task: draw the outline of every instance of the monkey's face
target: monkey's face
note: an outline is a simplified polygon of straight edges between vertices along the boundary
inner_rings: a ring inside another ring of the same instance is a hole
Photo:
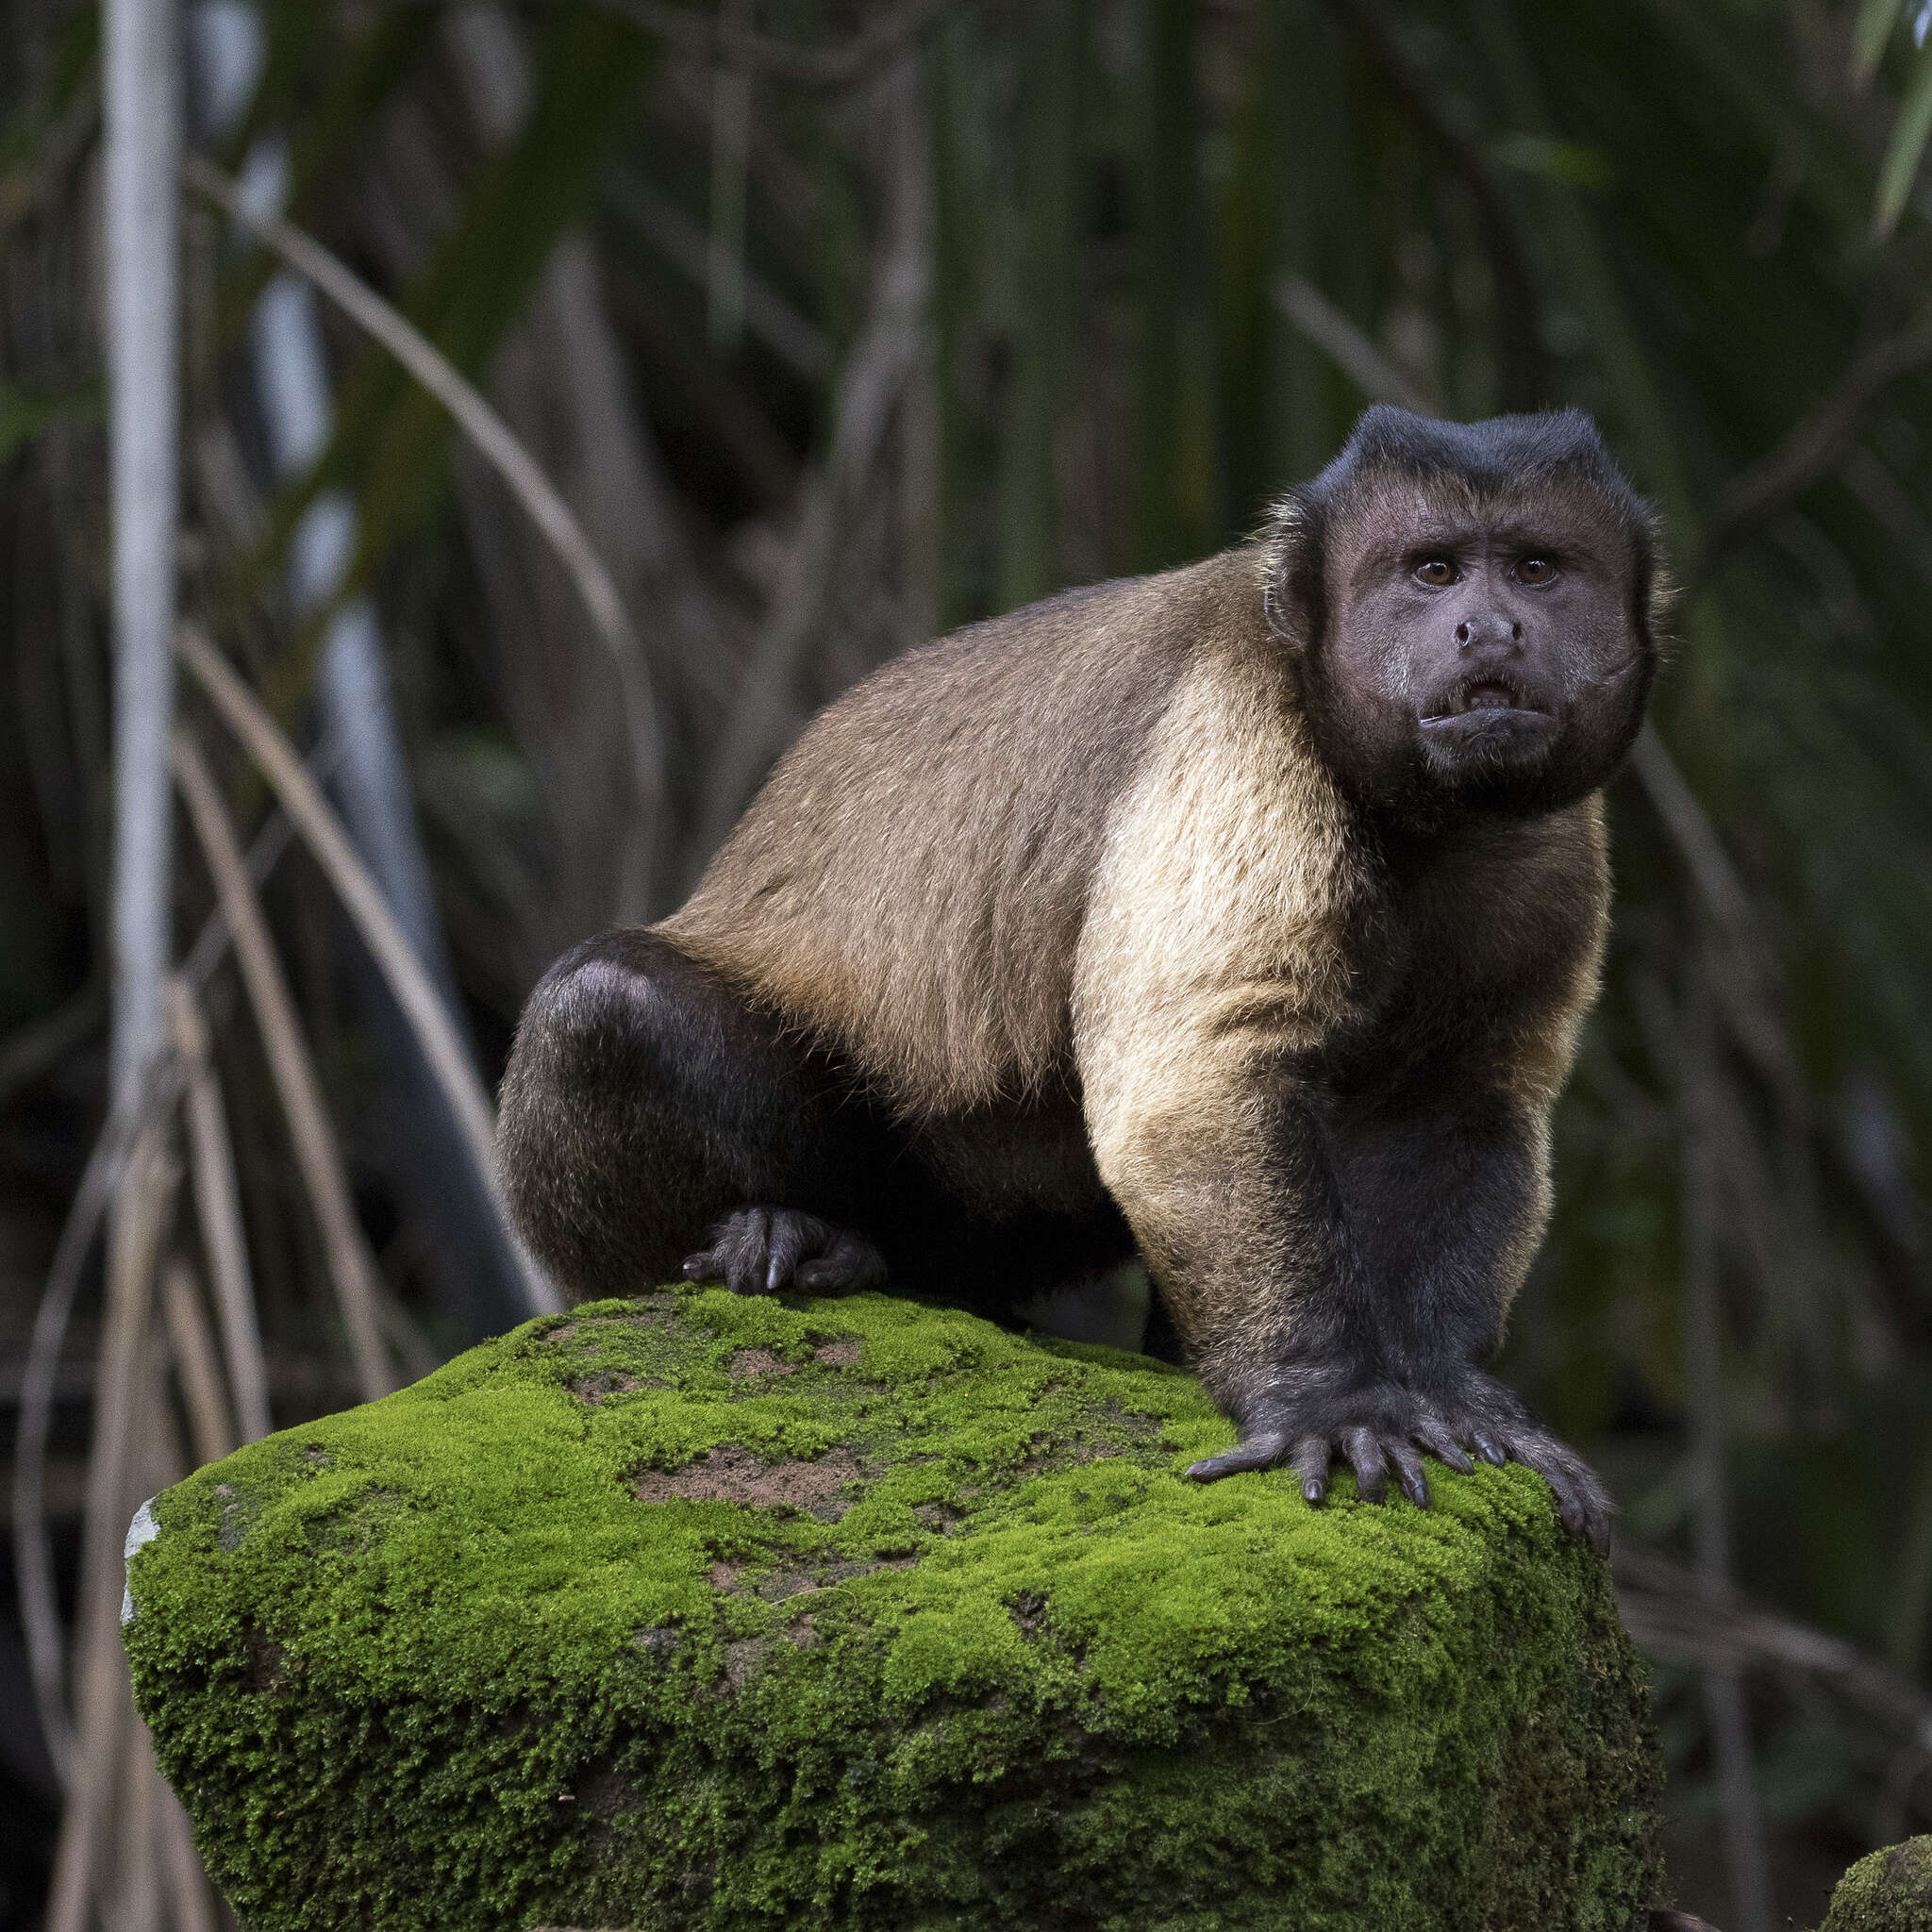
[[[1331,522],[1324,588],[1326,620],[1312,654],[1316,728],[1339,774],[1370,802],[1425,823],[1457,805],[1537,812],[1573,802],[1604,782],[1637,731],[1655,662],[1630,540],[1589,487],[1541,486],[1534,495],[1498,495],[1390,480]]]

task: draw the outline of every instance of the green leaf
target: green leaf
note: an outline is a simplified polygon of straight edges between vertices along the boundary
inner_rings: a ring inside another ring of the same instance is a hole
[[[1863,0],[1853,32],[1852,75],[1860,85],[1868,83],[1875,74],[1884,52],[1903,8],[1903,0]]]
[[[1503,134],[1486,144],[1486,158],[1494,164],[1523,174],[1594,192],[1606,192],[1615,184],[1615,168],[1602,150],[1583,143],[1521,131]]]
[[[1881,238],[1894,230],[1909,193],[1932,129],[1932,43],[1919,52],[1913,70],[1910,85],[1898,115],[1880,173],[1874,220],[1874,232]]]

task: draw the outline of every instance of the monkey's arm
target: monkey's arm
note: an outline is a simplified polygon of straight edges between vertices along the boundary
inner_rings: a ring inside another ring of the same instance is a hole
[[[1471,1455],[1534,1467],[1551,1485],[1566,1525],[1602,1546],[1607,1538],[1608,1501],[1585,1464],[1529,1416],[1514,1394],[1478,1365],[1498,1342],[1503,1317],[1537,1244],[1547,1212],[1546,1127],[1539,1103],[1450,1080],[1374,1105],[1336,1098],[1277,1018],[1232,1021],[1224,1008],[1220,1024],[1124,1023],[1091,1038],[1082,1071],[1101,1172],[1131,1224],[1198,1373],[1241,1433],[1237,1448],[1192,1470],[1202,1479],[1283,1464],[1293,1466],[1309,1501],[1321,1501],[1336,1457],[1352,1465],[1363,1494],[1378,1495],[1391,1474],[1414,1502],[1427,1504],[1422,1450],[1465,1472]]]

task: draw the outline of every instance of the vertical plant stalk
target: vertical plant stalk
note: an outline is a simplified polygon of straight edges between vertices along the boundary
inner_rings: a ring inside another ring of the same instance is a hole
[[[126,1719],[125,1747],[108,1774],[118,1788],[114,1819],[113,1858],[100,1887],[100,1919],[114,1932],[161,1932],[161,1873],[156,1862],[157,1797],[160,1783],[150,1745],[137,1716]]]
[[[1191,502],[1187,430],[1191,246],[1196,161],[1193,63],[1196,23],[1194,0],[1146,0],[1142,19],[1137,225],[1137,310],[1135,454],[1135,567],[1146,571],[1173,565],[1201,547],[1197,504]]]
[[[153,1774],[159,1785],[157,1831],[176,1932],[218,1932],[217,1911],[211,1889],[192,1841],[189,1818],[172,1790],[160,1782],[158,1767]]]
[[[1685,1347],[1690,1396],[1693,1522],[1698,1569],[1720,1585],[1729,1577],[1729,1533],[1725,1474],[1725,1419],[1722,1364],[1717,1180],[1724,1121],[1714,1002],[1706,964],[1708,938],[1702,912],[1694,916],[1685,1006],[1683,1082]],[[1732,1670],[1707,1669],[1704,1677],[1704,1694],[1712,1740],[1738,1932],[1772,1932],[1771,1902],[1761,1814],[1752,1768],[1748,1718],[1740,1677]]]
[[[1027,23],[1021,71],[1022,193],[1016,268],[1020,292],[1013,374],[1003,429],[998,603],[1012,608],[1046,595],[1060,581],[1058,448],[1070,401],[1067,388],[1077,359],[1082,186],[1079,98],[1087,14],[1081,0],[1040,0]]]
[[[180,1806],[161,1775],[146,1725],[131,1707],[131,1678],[116,1631],[117,1666],[130,1697],[124,1777],[125,1818],[119,1854],[117,1919],[105,1897],[100,1911],[108,1932],[162,1932],[166,1908],[181,1904],[182,1882],[170,1848],[171,1831],[177,1823],[192,1859],[194,1856]],[[164,1351],[148,1347],[137,1389],[129,1495],[150,1500],[181,1478],[188,1469],[167,1392]],[[121,1618],[131,1615],[131,1601],[125,1593],[126,1566],[139,1543],[131,1524],[123,1542]],[[175,1911],[174,1932],[185,1932],[193,1920]],[[208,1902],[208,1887],[195,1860],[203,1899]]]
[[[156,1120],[143,1129],[128,1160],[109,1237],[107,1314],[93,1406],[94,1436],[89,1465],[75,1699],[77,1714],[72,1774],[57,1854],[45,1932],[85,1932],[115,1822],[110,1813],[126,1736],[135,1721],[119,1628],[125,1531],[138,1498],[129,1491],[147,1368],[146,1349],[156,1265],[173,1213],[177,1170],[168,1147],[168,1123]]]
[[[417,817],[375,597],[348,588],[359,533],[357,506],[346,487],[318,490],[290,534],[287,577],[291,616],[299,623],[322,616],[326,627],[316,673],[317,736],[341,748],[332,787],[355,842],[471,1049]],[[385,1136],[384,1162],[402,1185],[408,1212],[423,1226],[439,1299],[475,1328],[503,1324],[530,1313],[525,1258],[502,1229],[445,1095],[425,1066],[380,976],[361,970],[354,982],[382,1058],[391,1065],[399,1130]],[[285,269],[270,278],[248,319],[247,342],[264,449],[275,478],[285,486],[304,485],[335,432],[333,391],[313,286]],[[261,7],[240,0],[197,0],[191,12],[190,58],[201,106],[200,131],[213,144],[227,145],[241,132],[268,64],[268,30]],[[291,158],[288,131],[269,127],[250,140],[238,177],[251,205],[265,215],[282,212],[289,193]]]
[[[23,1628],[37,1713],[45,1744],[63,1788],[73,1783],[75,1740],[63,1689],[63,1641],[44,1507],[45,1455],[61,1346],[88,1257],[111,1202],[118,1197],[133,1146],[141,1132],[172,1104],[173,1088],[158,1091],[171,1063],[158,1062],[140,1105],[129,1112],[110,1115],[90,1156],[49,1268],[22,1379],[13,1480],[14,1552]]]
[[[181,116],[178,25],[174,0],[108,0],[103,11],[105,349],[109,391],[109,480],[114,672],[110,1110],[122,1122],[141,1111],[151,1075],[167,1050],[162,993],[171,950],[172,815],[168,766],[174,688],[172,648],[178,510],[178,208],[175,190]],[[141,1133],[111,1209],[106,1322],[94,1393],[78,1612],[77,1721],[47,1918],[48,1932],[84,1932],[103,1880],[123,1890],[118,1924],[144,1932],[159,1916],[144,1841],[128,1842],[118,1874],[107,1870],[116,1825],[111,1797],[125,1769],[122,1743],[135,1719],[118,1626],[123,1537],[135,1499],[128,1494],[155,1265],[172,1212],[176,1172],[166,1148],[167,1129],[158,1121]],[[127,1808],[134,1832],[145,1833],[145,1787]]]
[[[234,941],[237,958],[294,1147],[296,1158],[323,1238],[332,1282],[349,1338],[358,1389],[364,1400],[376,1400],[394,1386],[382,1339],[380,1278],[357,1216],[341,1156],[314,1069],[301,1034],[293,1002],[220,792],[198,752],[185,735],[175,734],[174,770]]]
[[[199,1000],[186,979],[177,975],[169,987],[170,1027],[186,1076],[186,1119],[191,1179],[202,1245],[210,1271],[238,1439],[245,1443],[259,1440],[272,1430],[266,1367],[249,1264],[231,1137]]]
[[[400,361],[420,385],[446,408],[464,436],[505,482],[567,570],[617,674],[630,744],[636,797],[636,822],[627,834],[640,858],[629,871],[639,879],[641,901],[648,901],[648,856],[654,848],[664,794],[662,746],[646,656],[611,575],[561,495],[481,394],[418,329],[312,238],[285,221],[263,216],[248,206],[234,183],[196,156],[182,161],[183,177],[308,280]]]
[[[807,478],[800,525],[766,621],[742,676],[740,699],[707,774],[696,845],[706,857],[721,843],[778,746],[799,665],[819,629],[831,591],[846,524],[882,458],[896,408],[925,351],[932,282],[931,223],[924,172],[899,170],[893,182],[867,320],[839,382],[832,446],[822,473]],[[882,91],[892,125],[903,116],[922,117],[917,65],[908,61]]]
[[[172,1358],[179,1378],[191,1429],[194,1466],[203,1466],[220,1459],[235,1446],[233,1427],[222,1388],[217,1351],[203,1309],[200,1291],[191,1266],[177,1254],[167,1260],[161,1274],[161,1298]]]
[[[176,647],[201,688],[248,751],[327,877],[382,974],[457,1117],[507,1239],[518,1240],[494,1169],[494,1113],[447,1009],[313,778],[265,708],[199,631],[184,625]],[[535,1312],[553,1312],[562,1305],[546,1278],[529,1262],[527,1294]]]
[[[713,70],[710,226],[707,269],[708,334],[712,349],[723,357],[734,356],[741,345],[744,328],[746,223],[754,79],[748,68],[727,63]],[[749,0],[724,0],[723,20],[732,30],[746,31],[751,26]]]
[[[171,0],[109,0],[104,10],[104,176],[114,659],[114,810],[111,1096],[117,1109],[133,1105],[146,1067],[162,1047],[161,988],[169,961],[171,809],[167,762],[173,710],[172,641],[178,508],[178,203],[173,185],[180,148],[180,85],[175,8]]]
[[[745,618],[713,591],[692,550],[649,418],[632,386],[632,365],[606,304],[601,248],[588,228],[565,230],[493,361],[490,392],[508,424],[546,469],[609,567],[629,609],[650,611],[649,658],[667,709],[685,720],[708,715],[728,691],[744,646]],[[664,894],[689,876],[687,811],[665,810],[654,848],[623,850],[608,834],[616,813],[630,814],[634,781],[612,770],[624,724],[575,605],[581,603],[554,558],[541,555],[533,530],[499,530],[500,507],[473,453],[459,453],[455,476],[486,594],[503,637],[502,694],[514,733],[542,773],[554,858],[541,899],[519,908],[518,924],[534,972],[592,925],[651,918]],[[443,31],[456,78],[485,155],[508,149],[525,132],[540,91],[523,26],[503,5],[473,3],[445,11]],[[439,185],[420,162],[385,170],[384,189],[420,220],[435,221]],[[792,352],[803,348],[814,387],[826,379],[833,362],[830,341],[794,315]],[[705,224],[679,215],[685,266],[703,295],[710,245]],[[753,328],[774,320],[771,291],[746,275],[745,323]],[[401,275],[415,265],[391,254],[388,266]]]
[[[171,1111],[185,1081],[179,1055],[171,1052],[152,1065],[138,1106],[125,1114],[110,1114],[89,1156],[50,1263],[22,1374],[12,1486],[13,1544],[21,1620],[41,1732],[63,1789],[71,1783],[75,1740],[63,1689],[63,1641],[44,1507],[45,1457],[60,1353],[87,1259],[141,1133]],[[219,908],[208,917],[184,961],[179,977],[192,990],[201,985],[225,954],[232,936]],[[278,812],[251,843],[248,874],[258,886],[266,879],[287,844],[291,828]]]

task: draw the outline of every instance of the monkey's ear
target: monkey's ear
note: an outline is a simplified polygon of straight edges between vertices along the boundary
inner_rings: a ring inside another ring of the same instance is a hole
[[[1273,508],[1265,539],[1269,559],[1264,596],[1269,626],[1274,635],[1296,652],[1308,650],[1323,634],[1326,619],[1324,559],[1326,518],[1324,505],[1303,489],[1291,489]]]

